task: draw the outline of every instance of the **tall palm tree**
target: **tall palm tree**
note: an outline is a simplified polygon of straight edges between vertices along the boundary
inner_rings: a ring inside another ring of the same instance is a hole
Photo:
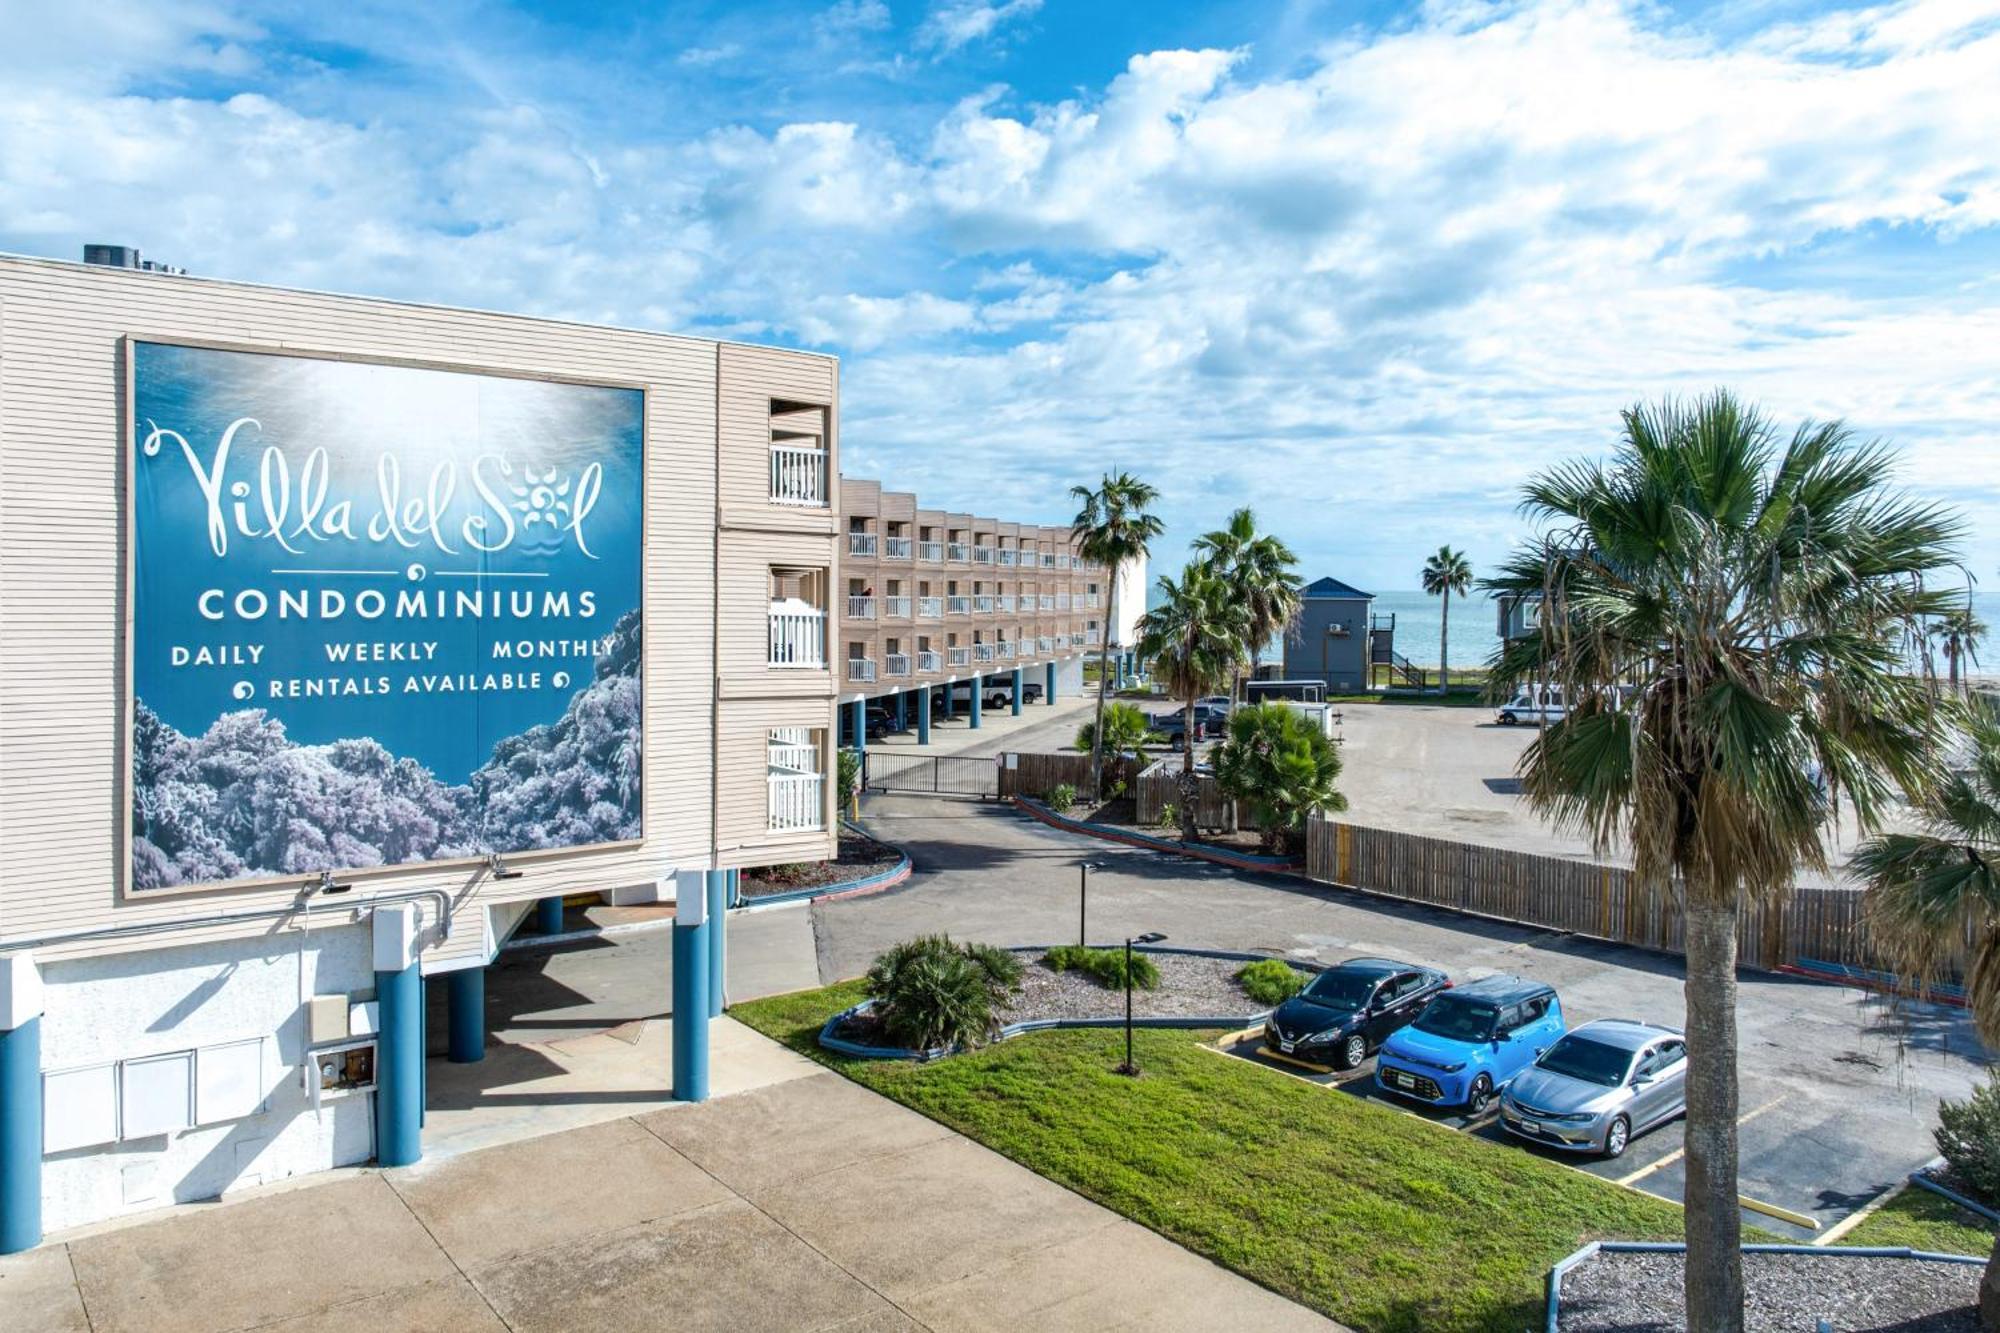
[[[1159,604],[1141,618],[1139,651],[1153,673],[1184,706],[1183,771],[1178,781],[1182,835],[1187,842],[1194,839],[1195,798],[1199,788],[1194,769],[1196,699],[1227,684],[1243,660],[1246,621],[1243,607],[1234,600],[1229,584],[1204,560],[1189,562],[1178,581],[1163,574],[1158,581]]]
[[[1100,641],[1099,676],[1091,754],[1091,787],[1094,798],[1102,797],[1102,718],[1109,686],[1111,649],[1117,618],[1117,594],[1121,564],[1148,555],[1151,541],[1161,535],[1164,526],[1157,516],[1148,512],[1159,498],[1157,489],[1122,471],[1116,475],[1106,474],[1099,487],[1073,486],[1070,493],[1080,506],[1070,530],[1081,555],[1104,565],[1108,572],[1107,612]]]
[[[1978,618],[1968,599],[1966,604],[1952,610],[1933,624],[1929,633],[1939,644],[1947,663],[1949,683],[1954,694],[1961,693],[1962,667],[1969,665],[1978,665],[1977,644],[1988,632],[1988,625]]]
[[[1849,862],[1849,869],[1864,885],[1864,912],[1869,942],[1888,957],[1897,971],[1925,985],[1944,980],[1962,952],[1969,962],[1964,978],[1969,1011],[1980,1039],[1990,1048],[2000,1048],[2000,726],[1983,719],[1969,727],[1973,750],[1970,767],[1952,773],[1920,802],[1921,832],[1884,834],[1865,841]],[[1981,1287],[1982,1296],[2000,1286],[2000,1240],[1996,1240]],[[2000,1322],[1987,1317],[1985,1326],[1990,1329]]]
[[[1192,545],[1227,582],[1245,613],[1247,669],[1252,672],[1270,642],[1297,619],[1301,605],[1301,590],[1294,572],[1298,557],[1281,539],[1258,531],[1252,510],[1246,507],[1233,512],[1224,528],[1199,536]],[[1231,682],[1230,696],[1233,703],[1240,697],[1244,671],[1239,671]]]
[[[1782,897],[1800,866],[1825,870],[1827,829],[1838,798],[1871,830],[1891,789],[1924,790],[1937,717],[1930,688],[1905,668],[1923,622],[1947,609],[1943,595],[1924,590],[1924,576],[1948,566],[1962,526],[1954,516],[1891,491],[1889,451],[1855,443],[1841,424],[1805,424],[1784,443],[1755,411],[1720,391],[1695,403],[1631,408],[1612,459],[1562,464],[1528,485],[1523,508],[1551,529],[1537,547],[1511,558],[1487,589],[1543,598],[1540,634],[1503,646],[1493,661],[1500,680],[1559,684],[1569,711],[1526,748],[1519,768],[1531,806],[1560,825],[1588,833],[1600,849],[1627,841],[1641,882],[1678,885],[1684,905],[1688,1045],[1685,1305],[1689,1327],[1721,1333],[1743,1328],[1737,1188],[1735,973],[1738,905]]]
[[[1426,560],[1422,575],[1422,588],[1427,594],[1442,597],[1440,656],[1440,694],[1448,694],[1448,632],[1450,599],[1455,594],[1464,597],[1468,593],[1472,580],[1472,568],[1463,553],[1445,545]]]

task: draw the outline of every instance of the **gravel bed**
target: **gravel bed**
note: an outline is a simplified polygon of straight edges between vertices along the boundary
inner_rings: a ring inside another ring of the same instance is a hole
[[[1151,954],[1162,978],[1158,990],[1133,990],[1134,1017],[1249,1016],[1265,1007],[1248,997],[1232,977],[1245,961],[1166,954]],[[1024,971],[1022,989],[1000,1016],[1003,1023],[1056,1018],[1123,1017],[1124,990],[1113,990],[1078,972],[1055,972],[1042,963],[1040,951],[1023,951]]]
[[[1839,1333],[1895,1330],[1902,1333],[1979,1333],[1976,1303],[1981,1267],[1899,1259],[1749,1253],[1743,1258],[1746,1293],[1746,1326],[1750,1333],[1794,1333],[1816,1329],[1818,1319],[1828,1318]],[[1683,1256],[1679,1253],[1602,1252],[1567,1272],[1562,1283],[1559,1327],[1563,1333],[1637,1333],[1683,1329]]]

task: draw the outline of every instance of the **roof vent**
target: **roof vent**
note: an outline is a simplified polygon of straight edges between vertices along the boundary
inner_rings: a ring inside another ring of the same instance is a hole
[[[84,248],[84,264],[179,275],[186,273],[185,269],[143,259],[137,247],[102,244],[86,244]]]

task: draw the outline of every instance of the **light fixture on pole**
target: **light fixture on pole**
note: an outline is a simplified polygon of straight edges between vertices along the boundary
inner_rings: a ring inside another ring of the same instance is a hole
[[[1135,937],[1127,937],[1125,944],[1124,973],[1125,991],[1125,1060],[1116,1072],[1135,1078],[1140,1073],[1133,1056],[1132,954],[1134,943],[1149,944],[1164,941],[1168,936],[1157,932],[1149,932]]]
[[[506,868],[501,852],[495,851],[488,856],[488,873],[493,880],[508,880],[520,878],[523,872]]]

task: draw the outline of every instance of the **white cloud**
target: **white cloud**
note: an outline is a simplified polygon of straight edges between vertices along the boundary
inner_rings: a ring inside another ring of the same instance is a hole
[[[1009,23],[1031,16],[1041,9],[1042,0],[1000,0],[999,4],[980,0],[941,0],[934,4],[918,31],[918,44],[948,54],[970,44],[988,39]]]

